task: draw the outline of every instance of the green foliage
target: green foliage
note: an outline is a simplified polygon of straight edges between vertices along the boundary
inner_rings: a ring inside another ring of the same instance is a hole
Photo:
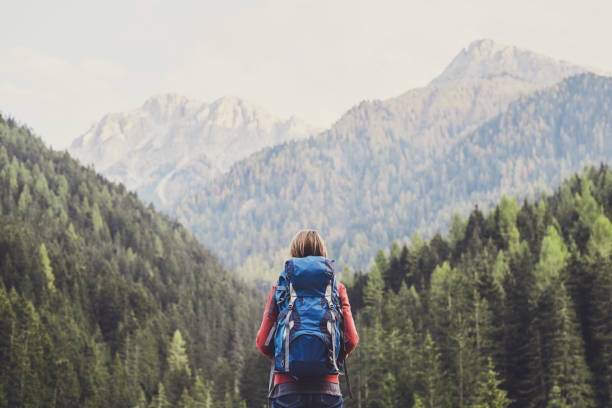
[[[537,289],[541,292],[547,288],[555,281],[559,278],[561,271],[565,268],[569,253],[562,239],[553,225],[549,225],[541,245],[539,260],[535,268],[536,284]]]
[[[226,383],[237,384],[242,375],[243,361],[237,357],[253,344],[264,295],[246,287],[222,268],[213,255],[197,243],[181,225],[145,206],[122,186],[111,183],[91,170],[81,167],[65,153],[51,151],[25,127],[9,126],[0,116],[0,308],[0,407],[134,407],[186,405],[209,408],[216,405],[211,398],[211,383],[217,374],[210,368],[218,364],[228,367]],[[237,406],[242,402],[232,394]]]
[[[47,287],[52,293],[55,289],[54,283],[55,279],[46,248],[43,242],[39,247],[40,260],[44,275],[47,281]]]
[[[0,122],[0,362],[0,406],[98,407],[115,406],[262,408],[269,363],[253,350],[253,343],[264,295],[248,289],[221,268],[216,259],[175,222],[142,205],[136,197],[71,160],[67,154],[50,151],[26,129]],[[612,263],[611,259],[612,172],[602,165],[566,181],[554,195],[518,207],[510,198],[485,215],[477,207],[466,220],[455,218],[448,240],[437,234],[427,242],[414,235],[410,245],[392,245],[388,254],[380,250],[369,274],[356,273],[347,283],[362,342],[349,360],[356,399],[346,401],[346,407],[462,407],[479,406],[544,407],[548,406],[609,407],[612,400]],[[370,244],[365,234],[355,233],[344,254],[367,250]],[[271,276],[258,265],[253,269],[262,282]]]
[[[425,408],[425,404],[422,401],[418,394],[415,394],[414,399],[414,403],[412,406],[412,408]]]
[[[167,398],[165,391],[165,389],[162,383],[159,383],[157,391],[157,393],[151,402],[149,406],[149,408],[169,408],[172,406],[171,405]]]
[[[168,366],[171,371],[185,371],[189,376],[191,372],[185,346],[186,344],[179,330],[178,329],[174,332],[172,340],[169,347],[168,358]]]
[[[590,255],[599,257],[603,259],[609,258],[612,251],[612,224],[606,216],[602,214],[599,214],[596,219],[593,226],[591,235],[588,242],[587,248]]]
[[[506,244],[508,248],[514,248],[518,245],[519,237],[519,233],[516,224],[518,211],[518,207],[515,200],[510,199],[504,195],[501,200],[500,204],[498,206],[500,235]]]
[[[448,405],[448,391],[445,374],[442,367],[441,356],[430,334],[427,333],[419,354],[420,358],[417,370],[417,389],[422,396],[425,407],[430,408]]]
[[[511,402],[507,397],[507,392],[501,388],[501,382],[497,377],[499,376],[495,371],[491,357],[490,359],[489,357],[486,375],[481,382],[477,398],[478,402],[474,406],[474,408],[507,408]]]
[[[606,166],[585,169],[583,175],[566,180],[556,193],[534,202],[525,201],[519,208],[512,199],[505,198],[485,216],[477,207],[466,220],[455,219],[448,242],[437,235],[428,242],[394,249],[387,255],[380,251],[368,275],[355,274],[352,286],[348,287],[362,342],[349,361],[357,381],[356,401],[346,400],[347,408],[376,406],[401,407],[558,407],[605,408],[612,402],[612,273],[612,226],[609,220],[612,215],[612,173]]]
[[[246,403],[247,407],[262,407],[267,404],[268,386],[269,377],[268,375],[270,368],[270,361],[257,350],[254,349],[247,354],[243,371],[240,380],[240,393],[242,398]]]
[[[380,322],[381,312],[382,314],[384,284],[378,262],[375,263],[372,268],[368,276],[367,284],[364,290],[364,299],[365,307],[364,312],[369,322]]]
[[[211,392],[210,387],[205,384],[200,376],[198,375],[195,380],[192,395],[193,393],[193,408],[209,408],[212,406],[211,399]]]

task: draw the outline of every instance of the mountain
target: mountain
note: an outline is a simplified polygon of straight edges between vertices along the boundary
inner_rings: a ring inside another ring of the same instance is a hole
[[[432,194],[437,198],[431,202],[428,211],[439,214],[431,218],[433,226],[450,221],[449,215],[444,211],[457,210],[466,211],[476,203],[486,204],[498,199],[502,194],[536,196],[543,190],[548,190],[547,186],[559,184],[561,180],[588,164],[609,163],[612,158],[612,113],[609,108],[612,104],[612,78],[597,76],[593,74],[582,74],[567,79],[547,89],[525,97],[510,105],[507,111],[478,128],[450,150],[449,155],[416,176],[430,186],[445,186],[441,188],[432,187],[422,198]]]
[[[191,100],[175,94],[164,94],[150,99],[140,108],[129,112],[108,114],[72,143],[68,151],[85,164],[90,164],[112,180],[124,183],[129,190],[135,191],[145,200],[162,207],[168,205],[189,191],[197,190],[217,175],[227,171],[233,163],[264,147],[278,144],[289,140],[307,137],[316,132],[313,128],[293,117],[287,120],[280,120],[261,109],[235,97],[224,97],[210,103]]]
[[[557,82],[561,78],[584,72],[584,68],[568,63],[512,46],[502,45],[488,39],[482,39],[471,43],[468,47],[460,52],[445,69],[443,73],[433,80],[431,84],[439,84],[470,79],[481,79],[507,77],[540,85],[551,85]]]
[[[250,268],[265,271],[270,265],[257,268],[256,263],[271,260],[278,251],[286,246],[296,230],[307,226],[322,229],[334,256],[342,262],[359,268],[366,265],[377,248],[388,245],[394,238],[410,236],[418,228],[427,226],[429,230],[441,227],[443,223],[431,224],[439,216],[432,208],[452,203],[442,202],[441,192],[447,185],[433,185],[426,179],[442,169],[438,164],[453,159],[450,155],[458,144],[488,121],[507,110],[511,103],[583,70],[577,67],[529,52],[483,40],[472,43],[456,57],[444,72],[427,86],[384,101],[363,102],[349,111],[329,130],[315,137],[263,150],[237,163],[229,172],[176,205],[172,211],[204,242],[209,245],[231,266],[250,264]],[[468,191],[463,199],[471,200]],[[464,162],[466,169],[474,163]]]
[[[253,400],[253,390],[244,390],[244,385],[258,383],[253,377],[244,382],[242,376],[257,362],[253,342],[265,298],[221,267],[216,257],[198,243],[184,227],[146,206],[122,186],[112,183],[89,168],[82,167],[66,153],[50,150],[25,127],[0,117],[0,362],[0,407],[109,407],[184,406],[187,399],[199,406],[239,406],[242,399],[235,390],[240,385],[242,393]],[[263,378],[259,392],[261,401],[249,407],[262,407],[267,382]]]

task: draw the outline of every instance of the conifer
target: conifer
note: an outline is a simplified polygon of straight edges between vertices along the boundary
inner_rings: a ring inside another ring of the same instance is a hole
[[[166,396],[165,389],[161,381],[158,385],[157,389],[157,393],[153,398],[150,404],[149,403],[149,408],[168,408],[172,407]]]
[[[506,408],[510,406],[511,401],[507,396],[507,392],[501,388],[501,381],[497,378],[498,376],[494,368],[493,363],[491,358],[489,358],[486,373],[480,382],[475,405],[474,403],[474,408]]]

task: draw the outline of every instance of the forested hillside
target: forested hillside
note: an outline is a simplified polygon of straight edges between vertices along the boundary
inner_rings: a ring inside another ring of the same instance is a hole
[[[367,103],[354,109],[331,130],[317,137],[264,150],[235,165],[230,172],[182,203],[176,211],[198,237],[228,262],[250,257],[265,264],[279,249],[287,245],[295,231],[306,225],[322,231],[333,254],[339,262],[357,268],[367,265],[378,247],[389,245],[394,238],[402,240],[417,230],[429,234],[449,226],[454,210],[466,215],[475,201],[487,206],[499,199],[503,190],[524,197],[555,185],[587,164],[595,164],[612,157],[612,147],[606,142],[612,135],[612,78],[584,74],[569,78],[552,87],[520,98],[497,116],[474,129],[475,118],[488,115],[478,98],[484,98],[482,93],[466,97],[471,91],[485,92],[485,85],[472,89],[464,83],[445,89],[430,89],[430,98],[438,102],[423,111],[395,107],[407,103],[407,95],[394,102]],[[454,110],[445,109],[446,100],[441,95],[475,101],[473,105],[457,104],[468,111],[457,114],[461,119],[451,120]],[[257,276],[257,262],[251,262],[252,268]],[[419,126],[431,122],[433,127],[424,129]]]
[[[467,209],[475,202],[485,203],[497,200],[503,193],[525,197],[536,194],[550,186],[557,185],[574,171],[580,171],[585,164],[596,164],[609,161],[612,157],[612,79],[588,74],[570,77],[549,90],[542,91],[511,104],[507,111],[477,129],[456,145],[444,159],[440,159],[430,168],[416,175],[424,185],[430,186],[430,193],[420,190],[423,198],[431,194],[427,210],[437,225],[450,220],[449,216],[452,212]]]
[[[241,377],[255,359],[253,341],[260,317],[262,298],[223,269],[212,254],[198,243],[184,227],[145,206],[122,186],[110,183],[90,169],[83,168],[66,153],[50,151],[26,128],[0,118],[0,407],[241,407],[244,403],[238,389],[254,379]],[[243,388],[243,395],[252,398]]]
[[[356,317],[361,343],[349,360],[353,390],[357,397],[347,402],[347,407],[460,407],[610,407],[612,402],[612,172],[607,166],[589,168],[564,182],[552,195],[520,204],[505,196],[490,212],[484,213],[476,207],[465,221],[456,216],[448,233],[444,237],[437,234],[425,243],[416,234],[408,246],[393,245],[387,253],[380,251],[369,274],[358,274],[349,285],[349,295]]]

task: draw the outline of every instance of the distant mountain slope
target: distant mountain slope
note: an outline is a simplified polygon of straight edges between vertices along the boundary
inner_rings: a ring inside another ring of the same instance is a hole
[[[68,151],[84,164],[94,164],[96,169],[115,181],[124,183],[128,189],[136,191],[142,198],[163,207],[192,189],[199,188],[213,177],[228,170],[233,163],[264,147],[311,135],[316,130],[296,119],[280,120],[261,109],[235,97],[225,97],[210,103],[197,102],[174,94],[166,94],[149,99],[141,108],[128,112],[107,115],[72,143]]]
[[[224,270],[213,255],[199,244],[184,227],[147,207],[124,188],[81,166],[66,153],[51,151],[26,129],[0,117],[0,407],[147,407],[150,400],[154,406],[186,406],[178,401],[192,398],[197,406],[228,406],[240,403],[234,389],[250,357],[263,299]],[[262,407],[262,402],[251,407]]]
[[[378,247],[385,246],[394,238],[409,235],[418,227],[425,225],[438,217],[432,210],[443,186],[435,186],[422,179],[422,173],[447,157],[450,151],[482,124],[505,111],[512,102],[525,95],[548,86],[582,69],[512,47],[501,46],[486,40],[473,43],[457,57],[443,73],[428,86],[385,101],[364,102],[347,112],[329,131],[310,139],[268,149],[239,162],[230,171],[203,190],[185,200],[173,210],[197,235],[231,265],[241,264],[249,257],[262,257],[269,260],[278,249],[284,247],[298,228],[309,226],[320,228],[327,237],[334,257],[353,266],[363,267]]]
[[[548,186],[559,184],[561,180],[588,164],[609,163],[612,159],[612,78],[585,74],[569,78],[553,87],[521,99],[511,105],[507,111],[480,127],[455,146],[444,159],[439,160],[430,168],[416,175],[433,188],[421,197],[432,194],[437,198],[429,208],[430,212],[438,214],[432,224],[437,225],[449,220],[449,210],[456,209],[468,210],[475,203],[489,203],[499,198],[502,194],[519,195],[535,195]],[[438,189],[432,186],[445,186]]]

